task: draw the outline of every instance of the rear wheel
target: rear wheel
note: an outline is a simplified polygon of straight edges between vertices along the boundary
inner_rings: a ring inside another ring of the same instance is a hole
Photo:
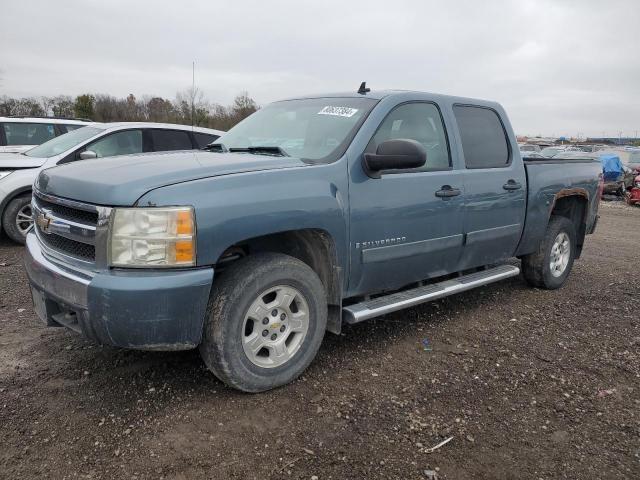
[[[315,272],[303,262],[283,254],[266,253],[248,257],[229,267],[214,283],[200,350],[203,359],[208,367],[217,377],[230,386],[246,392],[260,392],[286,384],[298,377],[307,367],[316,355],[324,335],[327,317],[327,305],[324,287]]]
[[[559,216],[552,216],[538,251],[522,258],[522,271],[527,282],[533,286],[548,289],[556,289],[561,287],[565,282],[571,270],[574,261],[576,248],[576,237],[574,223],[565,217]]]
[[[5,209],[2,220],[2,225],[4,230],[9,238],[17,243],[24,244],[26,239],[26,235],[33,225],[33,218],[31,206],[31,194],[19,196],[11,200]]]

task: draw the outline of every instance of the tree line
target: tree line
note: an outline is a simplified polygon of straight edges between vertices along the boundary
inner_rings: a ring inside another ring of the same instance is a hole
[[[130,93],[125,99],[106,94],[84,94],[73,97],[65,95],[53,97],[44,97],[12,98],[5,95],[0,97],[0,116],[50,116],[70,118],[84,118],[99,122],[136,121],[143,121],[184,124],[226,130],[256,111],[259,107],[246,91],[236,96],[232,104],[225,106],[208,101],[200,89],[196,88],[179,92],[173,100],[157,96],[143,95],[140,99]]]

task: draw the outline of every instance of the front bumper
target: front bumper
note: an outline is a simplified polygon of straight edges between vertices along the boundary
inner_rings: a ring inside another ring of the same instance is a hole
[[[181,350],[195,348],[200,342],[214,272],[212,268],[155,271],[141,270],[111,270],[103,272],[84,272],[51,260],[43,253],[35,234],[31,232],[27,235],[25,265],[32,291],[35,309],[38,316],[50,326],[66,326],[99,343],[134,349],[151,350]]]

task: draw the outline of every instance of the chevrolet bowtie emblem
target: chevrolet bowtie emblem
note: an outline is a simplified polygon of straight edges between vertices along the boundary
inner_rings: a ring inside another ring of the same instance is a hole
[[[35,222],[43,233],[48,233],[48,229],[51,221],[51,219],[46,216],[46,213],[40,213],[36,216]]]

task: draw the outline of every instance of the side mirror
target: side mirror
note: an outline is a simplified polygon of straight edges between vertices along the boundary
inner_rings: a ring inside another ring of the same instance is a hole
[[[87,151],[84,151],[79,154],[79,158],[82,160],[94,159],[98,158],[97,154],[95,151],[89,150],[85,150]]]
[[[394,139],[382,142],[378,146],[375,154],[369,153],[365,153],[364,158],[364,163],[365,169],[370,176],[376,178],[380,178],[380,172],[388,170],[399,170],[420,168],[425,165],[427,157],[426,151],[420,143],[414,140],[406,139]]]

